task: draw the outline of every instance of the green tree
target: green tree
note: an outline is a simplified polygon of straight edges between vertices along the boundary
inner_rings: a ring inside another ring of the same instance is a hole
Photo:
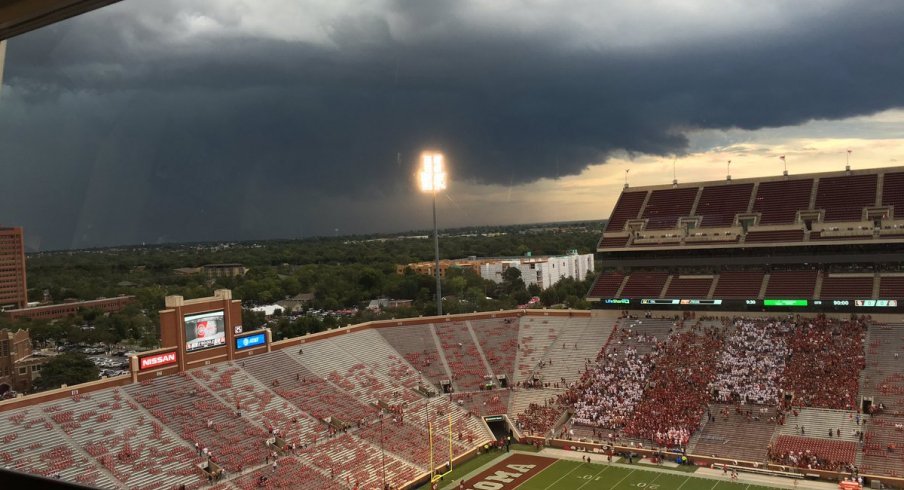
[[[58,388],[63,384],[73,385],[98,379],[99,369],[84,355],[73,353],[66,353],[52,358],[42,366],[40,376],[36,381],[35,386],[37,390],[44,390]]]

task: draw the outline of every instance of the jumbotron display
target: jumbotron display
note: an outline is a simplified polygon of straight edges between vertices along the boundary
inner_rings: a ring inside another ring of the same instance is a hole
[[[216,311],[194,314],[184,316],[184,321],[186,345],[186,352],[190,352],[225,345],[226,340],[225,329],[225,317],[223,309]]]

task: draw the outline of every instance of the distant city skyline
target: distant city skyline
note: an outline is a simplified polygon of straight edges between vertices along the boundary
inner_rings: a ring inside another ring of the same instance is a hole
[[[813,5],[777,1],[601,2],[420,2],[380,0],[363,5],[346,0],[253,1],[249,0],[126,1],[9,40],[0,106],[0,225],[24,227],[30,251],[130,244],[304,237],[430,229],[429,197],[418,192],[414,181],[418,154],[428,148],[445,152],[450,186],[438,199],[440,228],[607,218],[623,185],[626,169],[632,186],[671,183],[674,163],[679,182],[725,179],[727,160],[734,178],[780,175],[784,154],[791,175],[844,168],[849,149],[852,168],[893,167],[904,161],[904,65],[900,61],[902,2],[832,0]]]

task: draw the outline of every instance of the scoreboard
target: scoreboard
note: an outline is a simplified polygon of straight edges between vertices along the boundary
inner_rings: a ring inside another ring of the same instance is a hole
[[[772,311],[783,312],[798,311],[821,312],[883,313],[904,312],[901,301],[894,299],[841,299],[819,300],[800,298],[731,299],[677,298],[608,298],[600,300],[599,307],[605,309],[696,310],[729,311]]]

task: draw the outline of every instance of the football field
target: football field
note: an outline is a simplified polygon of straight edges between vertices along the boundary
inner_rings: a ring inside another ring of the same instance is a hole
[[[587,463],[569,460],[554,460],[544,457],[528,455],[514,455],[499,462],[479,475],[468,479],[464,488],[476,490],[564,490],[633,490],[637,489],[654,490],[761,490],[775,488],[724,480],[718,480],[695,477],[677,472],[664,472],[637,466],[633,468],[605,464]]]

